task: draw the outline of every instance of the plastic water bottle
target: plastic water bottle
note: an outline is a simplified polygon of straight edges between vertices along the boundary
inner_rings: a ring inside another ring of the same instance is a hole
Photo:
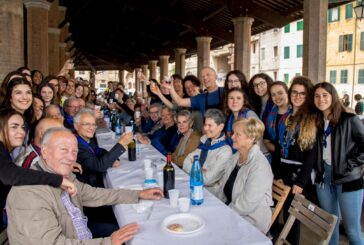
[[[190,194],[191,204],[194,205],[200,205],[202,204],[204,200],[203,193],[203,184],[204,186],[203,180],[203,176],[200,164],[198,158],[200,157],[197,155],[194,156],[194,161],[191,169],[190,176]]]
[[[121,134],[121,127],[120,116],[118,113],[116,116],[116,121],[115,130],[116,136],[120,136]]]

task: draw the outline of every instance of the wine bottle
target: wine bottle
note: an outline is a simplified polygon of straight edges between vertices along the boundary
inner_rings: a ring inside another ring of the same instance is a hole
[[[134,136],[132,141],[128,144],[128,160],[131,161],[136,161],[136,145],[137,143],[135,139],[135,131],[133,123],[133,121],[131,121],[132,131]]]
[[[202,204],[204,200],[203,195],[203,184],[204,186],[203,180],[203,176],[201,168],[199,161],[199,157],[200,156],[196,155],[194,157],[194,161],[191,169],[190,178],[190,194],[191,204],[194,205],[200,205]]]
[[[169,198],[169,195],[168,190],[176,188],[175,187],[175,170],[171,162],[171,153],[167,153],[167,159],[166,164],[163,169],[163,193],[165,197],[165,198]]]

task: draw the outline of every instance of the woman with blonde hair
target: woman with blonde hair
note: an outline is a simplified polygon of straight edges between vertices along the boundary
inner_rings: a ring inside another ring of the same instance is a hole
[[[264,125],[258,118],[243,118],[234,122],[233,127],[234,132],[232,136],[233,146],[237,149],[237,153],[233,155],[232,159],[225,168],[225,173],[220,182],[218,197],[227,205],[233,209],[253,225],[265,234],[268,230],[270,226],[272,213],[271,208],[273,204],[272,197],[272,192],[273,174],[269,162],[260,150],[257,144],[262,137],[265,129]]]

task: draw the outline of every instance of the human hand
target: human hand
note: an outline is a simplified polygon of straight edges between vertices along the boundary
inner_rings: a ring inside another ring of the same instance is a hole
[[[135,223],[131,223],[124,226],[118,230],[112,233],[110,237],[111,239],[111,244],[114,245],[119,245],[123,244],[128,241],[131,240],[138,231],[139,229],[139,225]]]
[[[119,144],[124,145],[122,146],[126,149],[128,144],[133,140],[133,136],[132,132],[127,132],[129,133],[125,133],[122,135],[121,136],[118,141]]]
[[[112,165],[112,168],[118,168],[121,164],[119,160],[117,160],[115,161],[114,162]]]
[[[72,168],[72,172],[77,173],[78,173],[82,174],[83,172],[82,166],[78,163],[76,162],[74,162]]]
[[[303,188],[300,187],[296,185],[293,185],[292,190],[292,194],[298,194],[296,193],[301,194],[302,194]]]
[[[63,179],[62,183],[60,187],[65,191],[67,191],[73,198],[77,193],[77,189],[74,183],[67,179],[68,178],[63,178]]]
[[[151,200],[159,200],[163,197],[163,193],[160,188],[152,188],[150,189],[144,190],[139,193],[139,197],[140,199]]]
[[[160,89],[157,84],[153,83],[151,83],[150,88],[152,93],[154,93],[156,95],[160,95],[161,93]]]

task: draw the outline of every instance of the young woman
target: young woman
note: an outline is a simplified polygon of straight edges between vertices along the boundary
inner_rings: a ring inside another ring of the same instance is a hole
[[[49,105],[54,103],[54,96],[55,98],[54,88],[52,85],[48,83],[42,82],[42,83],[38,88],[38,94],[40,94],[45,104],[45,108],[46,107]]]
[[[264,123],[266,122],[267,117],[273,106],[273,103],[270,97],[269,92],[270,87],[273,82],[273,81],[269,76],[264,73],[260,73],[255,75],[250,79],[248,86],[249,88],[249,97],[250,105],[251,105],[253,109]]]
[[[38,70],[32,70],[31,73],[32,84],[32,88],[34,93],[37,91],[38,87],[41,83],[43,79],[43,74]]]
[[[0,105],[2,104],[6,96],[6,93],[9,81],[10,81],[14,78],[19,77],[24,77],[20,72],[16,71],[11,71],[13,72],[9,72],[5,77],[0,86]]]
[[[241,71],[237,70],[234,70],[227,73],[226,78],[224,84],[224,91],[228,91],[233,88],[239,88],[243,90],[247,95],[249,94],[248,87],[248,85],[246,77]]]
[[[83,86],[81,83],[77,83],[75,87],[75,97],[78,98],[83,98],[84,87]]]
[[[43,185],[41,184],[50,185],[56,187],[61,187],[74,195],[76,190],[74,184],[61,176],[49,173],[26,169],[16,166],[10,155],[13,150],[23,144],[25,135],[25,126],[22,114],[11,108],[7,108],[0,111],[0,159],[2,159],[0,163],[0,206],[3,216],[0,220],[0,230],[3,230],[6,226],[6,219],[5,204],[7,195],[12,185]]]
[[[38,121],[43,117],[44,117],[45,113],[45,103],[41,96],[37,94],[36,94],[34,95],[33,96],[33,103],[32,103],[34,114],[34,119]]]
[[[350,244],[364,244],[360,224],[361,210],[363,199],[363,181],[362,166],[364,162],[364,126],[357,116],[351,113],[347,113],[344,108],[333,85],[326,82],[315,84],[314,91],[314,104],[318,111],[318,127],[319,133],[318,142],[318,159],[315,166],[316,173],[316,188],[320,206],[326,211],[339,217],[339,221],[341,215],[348,239]],[[339,222],[337,222],[330,244],[338,244],[339,240]]]
[[[192,97],[198,95],[200,92],[201,83],[199,79],[196,76],[192,75],[187,75],[183,80],[184,95],[185,94],[187,94],[188,97]]]
[[[83,85],[83,94],[82,98],[83,98],[85,102],[89,102],[90,98],[90,90],[88,86],[87,85]]]

